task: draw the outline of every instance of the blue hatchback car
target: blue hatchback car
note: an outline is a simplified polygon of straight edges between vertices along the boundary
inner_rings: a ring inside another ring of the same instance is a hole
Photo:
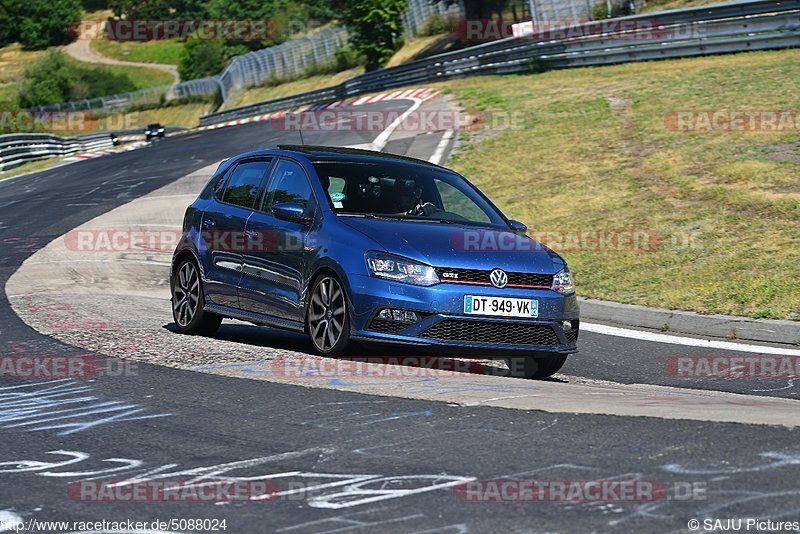
[[[508,219],[483,193],[456,172],[423,161],[364,150],[308,146],[281,146],[273,150],[246,153],[224,161],[185,215],[182,239],[174,254],[171,272],[172,309],[178,333],[212,335],[225,317],[307,333],[320,355],[342,355],[351,341],[399,344],[453,354],[507,359],[515,376],[548,377],[562,368],[568,354],[578,351],[579,312],[570,272],[562,257],[526,236],[524,224]]]

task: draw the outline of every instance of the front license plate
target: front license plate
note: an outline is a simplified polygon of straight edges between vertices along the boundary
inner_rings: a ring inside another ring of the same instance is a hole
[[[466,295],[464,301],[464,314],[512,317],[538,318],[538,301],[533,299],[506,298],[502,297],[472,296]]]

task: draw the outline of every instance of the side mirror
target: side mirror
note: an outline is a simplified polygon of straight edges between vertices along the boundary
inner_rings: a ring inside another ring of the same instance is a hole
[[[511,228],[514,233],[523,234],[527,231],[527,226],[523,223],[519,221],[515,220],[510,220],[509,223]]]
[[[282,220],[304,224],[311,222],[311,218],[305,215],[305,208],[300,204],[293,202],[285,202],[276,204],[271,208],[275,217]]]

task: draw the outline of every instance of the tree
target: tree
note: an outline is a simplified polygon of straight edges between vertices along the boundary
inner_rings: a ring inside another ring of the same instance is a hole
[[[52,50],[46,55],[29,66],[25,69],[19,93],[20,108],[24,108],[64,101],[70,90],[77,80],[77,75],[67,62],[62,54]]]
[[[182,53],[178,70],[181,80],[184,81],[216,75],[225,67],[226,59],[223,46],[220,42],[214,41],[194,39],[190,38],[186,43]]]
[[[172,2],[169,0],[110,0],[109,4],[114,13],[117,17],[124,16],[129,19],[154,20],[163,20],[171,17]]]
[[[401,17],[407,7],[407,0],[353,0],[340,6],[339,11],[339,17],[348,30],[350,44],[356,52],[364,56],[366,71],[374,70],[385,64],[402,44],[402,21]]]
[[[80,21],[82,12],[79,0],[4,0],[0,5],[0,44],[6,44],[10,42],[19,41],[25,49],[40,49],[69,42],[71,28]]]
[[[72,99],[91,98],[112,94],[116,94],[134,90],[135,86],[129,77],[121,73],[115,73],[106,68],[85,68],[70,62],[58,50],[50,50],[47,54],[27,67],[24,72],[19,93],[19,107],[26,108],[67,101]]]

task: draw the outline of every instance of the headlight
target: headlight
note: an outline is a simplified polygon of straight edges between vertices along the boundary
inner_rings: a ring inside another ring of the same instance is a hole
[[[559,272],[554,276],[551,289],[562,294],[570,294],[574,292],[574,286],[569,269],[567,268]]]
[[[429,286],[439,283],[440,281],[435,271],[432,267],[389,254],[376,252],[368,252],[365,256],[366,262],[371,275],[376,277],[394,281],[422,286]]]

